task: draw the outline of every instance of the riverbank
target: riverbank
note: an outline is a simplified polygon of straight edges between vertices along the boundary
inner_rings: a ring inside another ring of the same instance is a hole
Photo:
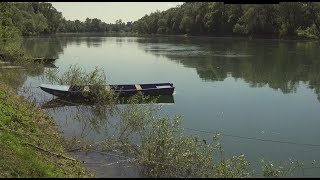
[[[111,37],[152,37],[157,38],[159,37],[164,38],[162,37],[169,38],[176,38],[174,37],[190,39],[196,38],[199,39],[225,39],[246,40],[252,40],[265,41],[263,40],[271,41],[288,42],[286,41],[307,42],[319,42],[319,39],[306,38],[300,37],[284,37],[280,38],[272,37],[253,37],[247,36],[233,35],[217,36],[205,34],[203,35],[179,34],[142,34],[129,32],[125,33],[116,33],[106,32],[98,33],[83,32],[79,33],[57,33],[53,35],[61,37],[66,36],[85,37],[89,36],[104,37],[102,36]],[[27,36],[24,37],[47,37],[52,36],[52,34],[48,34],[47,35]]]
[[[44,177],[92,177],[84,168],[82,164],[69,156],[63,146],[64,141],[58,132],[57,128],[52,119],[39,108],[36,106],[28,102],[23,98],[19,96],[8,86],[1,82],[0,83],[0,167],[0,177],[33,177],[37,178]]]

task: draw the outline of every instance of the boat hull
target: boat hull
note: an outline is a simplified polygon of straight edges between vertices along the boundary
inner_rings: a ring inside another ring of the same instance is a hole
[[[134,89],[132,88],[137,86],[135,85],[110,85],[110,89],[112,90],[121,97],[132,96],[138,94],[139,92],[146,96],[172,95],[174,92],[174,88],[172,84],[173,83],[160,83],[158,84],[139,84],[139,88]],[[86,92],[82,91],[63,90],[56,88],[52,87],[40,86],[41,89],[46,92],[55,96],[62,98],[81,98],[90,99],[94,97],[94,93],[90,91]]]

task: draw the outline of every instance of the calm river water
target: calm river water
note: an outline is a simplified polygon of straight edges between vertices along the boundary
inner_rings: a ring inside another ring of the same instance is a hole
[[[227,38],[183,37],[109,37],[97,35],[61,35],[52,37],[26,38],[24,44],[27,51],[34,56],[58,57],[54,64],[62,72],[68,69],[69,65],[77,64],[89,71],[97,66],[104,69],[111,84],[172,82],[175,87],[174,102],[163,105],[162,113],[170,116],[181,115],[183,125],[187,134],[196,134],[209,142],[212,138],[212,132],[222,132],[221,140],[227,156],[244,153],[254,169],[261,169],[260,159],[264,158],[276,162],[286,161],[290,159],[309,161],[320,160],[320,65],[320,50],[319,43],[315,42],[282,41],[274,40],[252,40]],[[46,109],[53,117],[63,133],[67,136],[77,136],[85,134],[87,138],[98,141],[104,137],[103,124],[99,125],[95,128],[88,128],[86,123],[73,120],[69,116],[72,112],[72,107],[67,110],[57,108],[53,111]],[[97,168],[91,166],[98,176],[117,177],[127,176],[132,177],[138,176],[131,167],[128,174],[121,169],[108,166],[109,170],[105,170],[101,167]],[[35,87],[45,82],[39,77],[41,73],[28,76],[20,85]],[[34,89],[33,93],[38,93],[38,101],[43,103],[52,99],[51,95],[46,94],[39,89]],[[303,173],[307,176],[319,175],[320,169],[306,169]],[[78,154],[78,156],[84,158],[84,155]]]

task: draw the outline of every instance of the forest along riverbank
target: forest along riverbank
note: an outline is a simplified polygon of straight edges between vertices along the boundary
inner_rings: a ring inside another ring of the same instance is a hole
[[[57,128],[52,119],[39,108],[28,102],[23,98],[17,95],[12,88],[0,81],[0,166],[0,177],[33,177],[37,178],[44,177],[93,177],[84,168],[81,163],[70,157],[66,152],[63,145],[63,139],[58,132]]]

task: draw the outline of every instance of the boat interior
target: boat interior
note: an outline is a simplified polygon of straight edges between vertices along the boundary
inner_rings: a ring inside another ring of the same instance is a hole
[[[172,88],[173,87],[171,83],[161,83],[159,84],[139,84],[121,85],[109,85],[105,86],[105,89],[108,90],[112,89],[115,90],[135,90],[152,89],[168,88]],[[86,86],[76,85],[72,85],[74,86],[70,86],[69,91],[89,91],[89,89],[92,89],[92,86]]]

